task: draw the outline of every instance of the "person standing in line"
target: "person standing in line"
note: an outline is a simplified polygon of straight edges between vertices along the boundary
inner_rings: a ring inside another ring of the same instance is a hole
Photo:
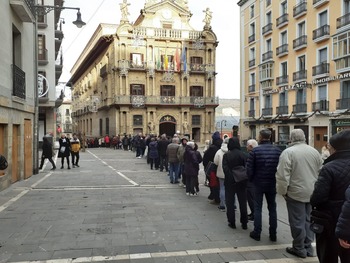
[[[181,143],[178,150],[177,156],[179,160],[179,180],[182,176],[182,185],[185,186],[186,184],[186,180],[185,175],[183,171],[184,171],[184,155],[186,146],[188,141],[188,137],[186,136],[185,136],[181,139]]]
[[[148,155],[150,159],[150,167],[152,171],[154,165],[156,170],[157,169],[159,168],[157,163],[159,162],[157,161],[159,157],[158,150],[158,144],[155,138],[156,137],[151,137],[151,140],[148,147]]]
[[[195,186],[196,176],[198,176],[199,166],[199,161],[196,154],[194,149],[195,145],[194,141],[189,141],[191,142],[188,142],[185,149],[184,157],[184,169],[183,174],[185,175],[186,181],[186,195],[193,196],[199,195],[195,192]]]
[[[171,142],[167,147],[166,154],[169,164],[169,171],[170,183],[175,183],[175,184],[179,183],[179,177],[178,179],[179,169],[179,160],[177,155],[179,148],[179,139],[178,137],[174,137],[172,140],[172,144]]]
[[[69,138],[66,137],[65,134],[61,134],[61,138],[59,140],[59,150],[58,157],[61,158],[61,169],[65,168],[64,167],[64,159],[66,158],[67,163],[68,167],[66,168],[70,169],[70,164],[69,160],[70,152],[70,142]]]
[[[293,240],[292,247],[287,247],[286,250],[289,253],[301,258],[311,257],[314,255],[313,250],[312,243],[314,239],[314,235],[310,227],[310,221],[311,209],[310,198],[314,188],[315,183],[323,162],[320,153],[314,148],[306,144],[306,139],[303,130],[299,129],[293,129],[290,135],[290,143],[288,148],[284,150],[280,156],[276,175],[277,189],[277,193],[281,195],[285,198],[288,212],[288,217]]]
[[[212,134],[212,142],[211,144],[204,154],[203,159],[203,165],[206,169],[210,161],[213,162],[216,153],[221,147],[223,141],[220,137],[220,133],[217,131]],[[210,195],[209,193],[208,200],[209,198],[211,204],[215,204],[219,205],[220,203],[220,194],[219,196],[220,190],[220,185],[214,180],[217,180],[216,175],[216,171],[213,177],[214,178],[209,179]]]
[[[165,168],[165,171],[168,172],[168,162],[166,152],[167,148],[169,144],[169,140],[167,139],[166,134],[162,134],[160,139],[158,142],[159,160],[159,168],[161,173]]]
[[[52,165],[52,169],[50,170],[55,170],[56,168],[56,166],[53,160],[52,161],[53,153],[52,145],[49,141],[48,138],[44,136],[43,139],[42,152],[41,163],[39,168],[40,170],[43,168],[44,160],[47,158],[50,162]]]
[[[228,221],[228,226],[234,229],[236,228],[235,219],[235,195],[237,195],[239,205],[240,213],[240,221],[242,229],[246,230],[248,221],[247,210],[247,200],[246,191],[247,183],[248,179],[236,182],[232,172],[235,167],[246,167],[246,163],[248,156],[241,151],[239,140],[236,136],[228,140],[228,151],[223,155],[223,159],[222,163],[223,171],[225,175],[224,185],[225,189],[225,195],[227,210],[226,214]]]
[[[124,151],[128,151],[129,145],[129,139],[125,133],[124,136],[122,139],[122,144]]]
[[[341,263],[350,263],[350,250],[340,246],[335,234],[336,225],[338,221],[341,210],[345,200],[345,192],[350,184],[350,129],[346,129],[334,135],[330,138],[328,147],[331,155],[324,161],[323,166],[320,172],[313,191],[310,201],[313,208],[312,217],[317,213],[319,216],[324,215],[323,221],[328,222],[323,225],[324,228],[322,232],[316,234],[316,249],[318,258],[320,263],[338,263],[338,256],[340,259]]]
[[[250,233],[250,237],[256,241],[260,241],[260,237],[262,230],[262,216],[263,196],[265,195],[269,212],[269,239],[274,242],[277,240],[277,225],[276,190],[276,178],[275,176],[279,159],[281,153],[280,149],[272,145],[271,140],[271,131],[268,129],[264,129],[259,132],[259,146],[254,148],[250,153],[247,162],[247,172],[249,180],[254,184],[255,207],[254,208],[254,230]]]
[[[248,180],[247,185],[247,200],[250,211],[250,214],[248,214],[248,220],[253,221],[254,221],[254,199],[254,184]],[[251,139],[247,141],[247,152],[250,153],[254,148],[258,146],[258,142],[255,139]]]
[[[80,167],[78,163],[79,163],[80,155],[79,157],[80,145],[80,141],[77,137],[77,134],[75,133],[73,133],[73,137],[70,141],[71,148],[71,152],[72,166],[73,168],[78,167]]]
[[[226,152],[228,152],[228,147],[227,147],[229,139],[230,138],[226,138],[223,142],[221,146],[220,150],[217,151],[214,157],[214,162],[217,166],[217,176],[219,180],[220,186],[220,190],[219,194],[220,198],[220,204],[218,208],[220,211],[225,212],[226,207],[225,194],[225,184],[224,186],[225,179],[225,175],[223,169],[223,164],[222,166],[223,161],[223,157]]]
[[[199,182],[198,178],[200,167],[199,169],[199,164],[203,161],[201,153],[198,151],[198,147],[197,143],[195,143],[194,148],[195,153],[197,158],[198,163],[198,167],[196,167],[197,172],[194,179],[194,184],[195,194],[199,195],[198,194],[200,190],[199,187]]]

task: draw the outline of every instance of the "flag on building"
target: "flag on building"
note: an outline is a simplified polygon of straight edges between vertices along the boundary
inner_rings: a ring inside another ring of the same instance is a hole
[[[181,59],[183,64],[183,68],[184,72],[187,72],[187,60],[186,53],[186,49],[187,48],[183,47]]]
[[[180,71],[181,67],[180,57],[179,50],[177,47],[175,54],[174,67],[176,71]]]

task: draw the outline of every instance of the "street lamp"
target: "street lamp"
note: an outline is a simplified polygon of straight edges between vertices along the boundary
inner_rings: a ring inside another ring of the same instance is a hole
[[[50,11],[59,9],[60,10],[69,9],[78,10],[77,14],[77,18],[76,21],[71,22],[79,28],[80,28],[87,24],[86,23],[82,21],[80,10],[80,8],[72,7],[63,7],[57,6],[39,5],[35,5],[33,6],[36,14],[42,16],[40,15],[45,15],[49,13]]]
[[[227,120],[222,120],[220,123],[221,133],[220,134],[222,138],[222,128],[224,122],[225,127],[227,122],[225,121]]]

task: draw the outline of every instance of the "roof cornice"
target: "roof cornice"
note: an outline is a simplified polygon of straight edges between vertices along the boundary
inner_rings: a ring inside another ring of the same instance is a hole
[[[240,0],[237,4],[240,6],[242,6],[247,2],[249,1],[247,0]]]

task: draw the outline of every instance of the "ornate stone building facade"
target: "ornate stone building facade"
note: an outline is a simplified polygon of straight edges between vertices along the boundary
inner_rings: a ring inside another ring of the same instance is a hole
[[[100,24],[73,68],[71,77],[73,106],[72,110],[73,126],[74,131],[84,133],[86,137],[97,137],[106,135],[148,133],[173,135],[174,133],[187,134],[197,142],[203,142],[210,137],[215,128],[215,109],[218,105],[218,99],[215,95],[215,66],[217,41],[215,33],[211,29],[211,13],[209,9],[205,9],[204,28],[200,31],[194,30],[190,24],[191,13],[187,5],[187,1],[179,0],[158,0],[147,1],[135,23],[131,24],[128,19],[128,4],[126,0],[120,4],[121,10],[121,20],[119,25],[105,24]]]

